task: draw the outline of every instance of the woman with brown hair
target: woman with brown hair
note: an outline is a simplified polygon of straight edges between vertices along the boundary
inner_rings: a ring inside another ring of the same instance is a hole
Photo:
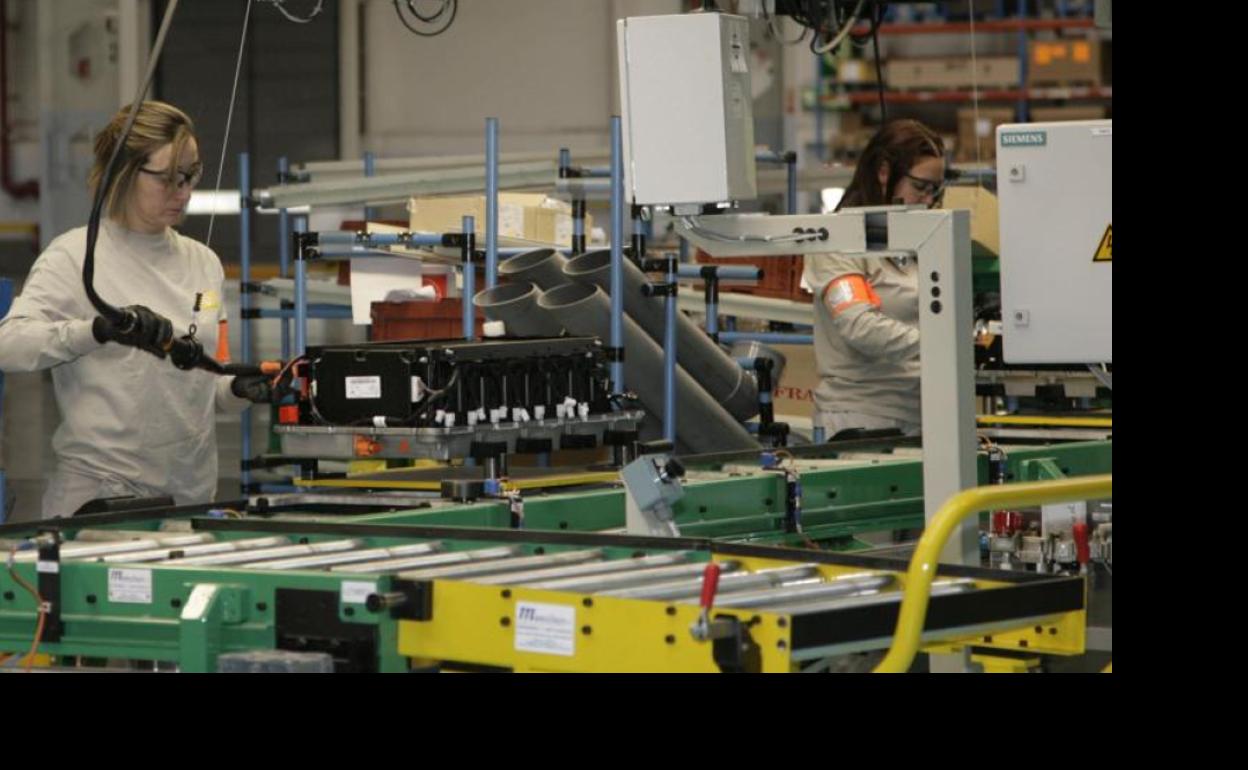
[[[804,278],[815,293],[815,353],[820,382],[815,391],[814,427],[823,429],[829,438],[848,429],[897,429],[909,436],[920,430],[919,355],[917,266],[911,258],[874,258],[829,254],[806,258]],[[893,204],[937,206],[943,191],[945,173],[944,146],[940,137],[918,121],[898,120],[885,125],[869,142],[837,210]]]
[[[85,503],[99,498],[172,496],[179,505],[213,500],[217,488],[215,409],[241,412],[249,400],[263,401],[269,396],[262,378],[221,378],[203,371],[179,371],[163,358],[175,331],[192,330],[208,351],[218,347],[218,358],[229,357],[224,338],[223,269],[215,252],[176,231],[203,170],[191,118],[174,106],[153,100],[142,103],[122,150],[110,188],[105,193],[102,220],[95,252],[95,288],[101,295],[125,308],[125,328],[97,314],[84,288],[82,277],[88,227],[77,228],[54,239],[35,263],[9,315],[0,324],[0,371],[50,370],[63,421],[52,439],[58,462],[43,500],[43,518],[71,515]],[[131,109],[124,106],[96,137],[89,187],[96,194]]]

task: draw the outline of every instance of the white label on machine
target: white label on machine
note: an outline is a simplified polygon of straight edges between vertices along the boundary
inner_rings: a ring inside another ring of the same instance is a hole
[[[516,651],[569,656],[575,655],[575,608],[566,606],[531,602],[516,602],[515,647]]]
[[[341,602],[344,604],[364,604],[369,596],[377,592],[377,586],[375,582],[352,581],[344,581],[341,586]]]
[[[381,376],[368,376],[366,377],[345,377],[346,399],[381,399]]]
[[[414,403],[419,402],[423,396],[426,389],[422,380],[419,376],[411,376],[411,402]]]
[[[108,570],[108,598],[110,602],[119,603],[152,604],[152,577],[151,570],[145,569],[118,569],[114,568]]]
[[[58,561],[36,561],[36,571],[39,573],[54,574],[59,573],[59,567],[60,565]]]

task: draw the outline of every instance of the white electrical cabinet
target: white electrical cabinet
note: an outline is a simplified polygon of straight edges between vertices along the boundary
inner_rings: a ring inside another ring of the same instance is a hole
[[[1112,120],[1000,125],[996,133],[1000,236],[1000,260],[1004,357],[1006,363],[1112,363]]]
[[[749,62],[750,40],[748,21],[744,17],[714,13],[625,18],[617,23],[626,196],[639,205],[689,205],[745,200],[756,197],[755,147]]]

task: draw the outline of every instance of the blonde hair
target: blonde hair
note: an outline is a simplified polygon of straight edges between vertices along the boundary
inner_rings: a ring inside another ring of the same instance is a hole
[[[116,217],[122,215],[139,171],[149,160],[150,156],[171,143],[175,162],[170,164],[166,180],[171,186],[177,178],[177,160],[188,142],[195,138],[193,122],[183,111],[167,103],[150,100],[142,102],[133,126],[118,160],[103,208],[109,216]],[[88,186],[93,199],[103,179],[104,172],[132,108],[128,105],[121,108],[95,137],[94,148],[94,162],[88,180]]]

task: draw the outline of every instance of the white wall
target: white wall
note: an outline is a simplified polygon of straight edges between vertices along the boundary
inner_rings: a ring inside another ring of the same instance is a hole
[[[622,17],[679,12],[681,0],[464,0],[452,27],[438,38],[416,37],[401,25],[389,0],[363,0],[361,21],[363,45],[356,68],[348,34],[343,39],[344,102],[350,102],[355,70],[362,84],[359,145],[354,145],[348,111],[344,110],[343,157],[357,158],[355,147],[386,157],[483,152],[485,117],[499,117],[502,152],[607,146],[610,116],[618,112],[616,90],[615,20]],[[354,13],[362,0],[343,0],[342,18]]]
[[[37,48],[34,34],[36,23],[36,0],[8,0],[8,71],[10,144],[13,155],[11,162],[12,178],[19,183],[38,177],[40,162],[38,125],[39,99],[37,68]],[[0,190],[0,223],[35,222],[39,219],[39,205],[36,199],[29,198],[19,201]]]

